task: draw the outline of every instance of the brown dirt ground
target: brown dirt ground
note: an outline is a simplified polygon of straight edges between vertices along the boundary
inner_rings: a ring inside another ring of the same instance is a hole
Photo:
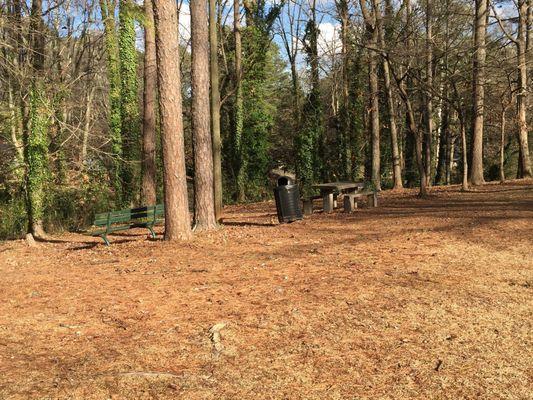
[[[433,189],[429,199],[416,199],[414,191],[385,192],[377,209],[362,208],[352,215],[317,213],[302,222],[278,225],[272,202],[227,208],[224,227],[212,233],[198,233],[191,242],[174,244],[147,240],[145,231],[140,230],[113,237],[111,247],[102,246],[99,240],[71,233],[29,248],[22,240],[0,244],[0,399],[315,399],[432,399],[531,399],[533,382],[532,344],[533,276],[533,181],[516,181],[503,185],[487,185],[465,194],[456,187]],[[208,330],[221,321],[227,325],[220,331],[223,350],[216,352]]]

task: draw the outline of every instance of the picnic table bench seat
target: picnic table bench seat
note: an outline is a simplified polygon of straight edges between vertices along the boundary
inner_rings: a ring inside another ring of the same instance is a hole
[[[357,209],[357,205],[356,198],[362,198],[366,197],[370,207],[377,207],[378,205],[377,195],[377,191],[373,190],[364,190],[359,192],[353,193],[348,193],[344,194],[344,212],[348,213],[353,212],[356,207]]]
[[[93,226],[101,229],[89,230],[86,234],[90,236],[100,236],[106,245],[110,244],[107,236],[111,233],[136,228],[147,228],[150,232],[152,238],[156,237],[153,227],[164,220],[164,207],[161,203],[160,205],[144,206],[131,209],[125,209],[96,214],[94,219]]]

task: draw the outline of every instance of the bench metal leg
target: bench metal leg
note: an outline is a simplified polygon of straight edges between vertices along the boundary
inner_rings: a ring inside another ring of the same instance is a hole
[[[324,193],[323,196],[323,209],[325,213],[331,213],[333,210],[333,193]]]
[[[110,244],[109,239],[108,241],[107,235],[101,235],[101,237],[103,240],[106,246],[109,246]]]
[[[149,229],[150,233],[150,237],[153,239],[157,238],[156,237],[156,235],[152,227],[146,227]]]

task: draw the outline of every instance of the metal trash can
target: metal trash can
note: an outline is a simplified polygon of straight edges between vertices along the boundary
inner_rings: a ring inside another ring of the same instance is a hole
[[[293,222],[297,220],[302,220],[303,218],[302,212],[300,206],[300,198],[298,186],[294,183],[290,177],[282,176],[277,179],[277,185],[274,189],[274,193],[279,223],[289,222]]]

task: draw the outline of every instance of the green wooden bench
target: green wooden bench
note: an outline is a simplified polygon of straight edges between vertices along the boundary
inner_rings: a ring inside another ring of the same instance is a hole
[[[152,238],[156,237],[153,227],[158,223],[164,221],[164,206],[161,204],[152,206],[146,206],[130,209],[126,209],[96,214],[94,219],[93,226],[102,228],[106,228],[87,232],[88,236],[100,236],[104,241],[106,245],[110,244],[107,235],[113,232],[128,230],[134,228],[147,228],[150,232]]]

